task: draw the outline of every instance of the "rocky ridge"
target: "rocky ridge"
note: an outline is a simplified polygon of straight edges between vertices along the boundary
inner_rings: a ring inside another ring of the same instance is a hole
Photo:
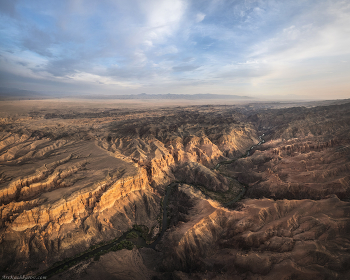
[[[149,117],[135,119],[127,117],[120,121],[117,117],[102,117],[87,121],[83,120],[75,125],[71,118],[62,116],[56,121],[55,115],[47,119],[46,114],[34,114],[28,119],[20,118],[3,123],[5,130],[1,135],[0,143],[1,151],[0,157],[2,169],[0,190],[2,226],[1,230],[1,249],[3,264],[9,270],[20,272],[44,268],[56,261],[80,252],[96,242],[120,236],[134,224],[142,224],[151,229],[157,226],[157,217],[160,213],[159,201],[165,185],[174,180],[183,167],[190,173],[193,169],[186,166],[197,165],[198,172],[192,176],[195,183],[197,177],[202,177],[201,183],[214,190],[227,191],[226,179],[209,168],[225,157],[224,154],[240,154],[250,145],[256,141],[254,129],[233,124],[223,129],[209,119],[206,127],[196,124],[199,114],[191,108],[182,118],[193,118],[192,123],[180,119],[180,124],[176,123],[169,130],[168,119],[172,118],[166,110],[161,117],[152,117],[153,121],[149,123]],[[216,131],[222,131],[219,138],[212,137]],[[80,134],[82,139],[76,139],[76,133]],[[11,128],[15,122],[16,130]],[[103,128],[94,129],[102,124]],[[145,120],[149,126],[143,125]]]
[[[349,277],[349,180],[349,102],[347,104],[306,108],[268,109],[252,106],[247,109],[222,106],[204,106],[142,111],[109,111],[92,115],[59,112],[48,119],[45,112],[32,114],[30,118],[14,118],[2,121],[3,132],[0,139],[1,174],[0,181],[2,222],[0,252],[4,256],[2,266],[18,272],[39,271],[49,266],[55,261],[78,253],[101,240],[108,240],[119,236],[134,224],[144,224],[151,230],[157,226],[164,187],[171,182],[179,181],[169,205],[170,225],[156,251],[148,249],[110,253],[97,263],[90,261],[88,267],[79,272],[69,271],[61,277],[83,277],[85,270],[95,274],[102,267],[108,269],[110,277],[132,278],[113,269],[108,260],[109,254],[116,260],[123,255],[131,259],[129,271],[137,271],[142,278],[179,279],[317,279],[345,279]],[[231,180],[227,176],[235,178],[247,188],[245,199],[228,207],[208,197],[202,190],[227,196]],[[248,148],[258,143],[263,132],[266,143],[251,150],[249,157],[243,156]],[[220,161],[225,161],[216,171],[212,168]]]

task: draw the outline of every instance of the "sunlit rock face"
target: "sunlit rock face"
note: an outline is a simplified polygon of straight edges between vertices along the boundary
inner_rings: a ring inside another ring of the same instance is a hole
[[[112,239],[121,235],[135,224],[146,225],[149,229],[156,228],[159,223],[157,219],[161,213],[160,201],[166,185],[173,181],[185,179],[182,175],[177,179],[175,175],[182,167],[190,175],[192,183],[200,183],[213,190],[227,190],[225,177],[208,169],[230,153],[239,155],[256,142],[256,132],[252,125],[246,126],[237,123],[241,116],[237,114],[229,119],[224,126],[217,126],[223,118],[217,109],[218,121],[208,116],[208,109],[201,108],[152,110],[112,110],[108,113],[92,109],[81,109],[71,112],[58,104],[57,112],[32,111],[2,119],[2,131],[0,137],[0,163],[1,167],[0,190],[1,212],[1,265],[9,271],[20,272],[42,270],[54,262],[79,253],[98,242]]]
[[[29,137],[25,143],[13,143],[20,146],[17,152],[12,155],[12,160],[4,162],[3,167],[2,202],[1,210],[2,220],[2,245],[4,265],[17,260],[36,264],[38,260],[45,264],[79,252],[94,242],[120,235],[134,224],[139,223],[152,227],[159,212],[159,197],[150,186],[148,182],[147,172],[133,163],[121,160],[101,148],[93,141],[67,141],[62,145],[40,146],[36,145],[39,140]],[[22,146],[40,147],[29,151],[19,149]],[[33,153],[35,157],[28,157],[25,161],[26,153]],[[20,160],[21,164],[16,163]]]
[[[135,224],[147,226],[152,236],[159,235],[162,221],[164,195],[167,184],[176,182],[169,195],[166,215],[168,228],[155,248],[135,248],[131,251],[123,250],[105,254],[98,260],[88,258],[55,278],[68,279],[110,279],[210,279],[349,279],[350,247],[350,204],[349,149],[350,129],[350,103],[315,107],[275,108],[279,105],[253,104],[246,106],[198,106],[155,109],[112,107],[95,108],[91,105],[66,108],[58,103],[54,111],[43,108],[35,108],[2,118],[0,137],[0,199],[1,204],[0,253],[0,265],[4,273],[37,274],[51,266],[55,262],[77,255],[97,243],[119,237]],[[236,202],[226,204],[239,195],[244,198]]]
[[[276,201],[269,199],[246,199],[241,202],[237,210],[225,209],[200,197],[193,188],[187,185],[183,185],[178,188],[192,198],[194,205],[187,216],[189,220],[185,223],[181,223],[167,232],[162,243],[162,251],[166,252],[162,264],[162,269],[170,271],[178,271],[191,272],[192,277],[215,279],[219,273],[221,279],[277,279],[287,279],[292,276],[298,279],[345,279],[349,275],[349,265],[350,255],[343,252],[350,249],[349,237],[350,229],[349,214],[350,206],[348,202],[342,202],[336,196],[316,201],[312,200],[282,200]]]

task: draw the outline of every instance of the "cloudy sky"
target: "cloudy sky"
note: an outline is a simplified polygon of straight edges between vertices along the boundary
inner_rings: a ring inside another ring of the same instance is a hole
[[[279,0],[107,0],[62,0],[58,1],[36,0],[0,0],[0,86],[4,87],[56,93],[98,94],[179,93],[185,94],[208,93],[245,95],[261,97],[350,98],[350,0],[301,0],[291,1]]]

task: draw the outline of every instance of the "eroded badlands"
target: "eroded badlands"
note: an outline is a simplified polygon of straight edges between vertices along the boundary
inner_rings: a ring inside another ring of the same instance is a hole
[[[0,200],[1,204],[0,263],[3,275],[23,274],[39,275],[59,261],[75,257],[101,241],[107,242],[120,237],[135,225],[147,226],[148,245],[157,240],[154,246],[136,246],[130,251],[125,249],[107,253],[98,258],[88,258],[58,273],[53,277],[71,279],[191,279],[350,279],[350,104],[346,101],[320,106],[308,105],[284,108],[279,104],[257,104],[222,106],[197,106],[157,108],[132,108],[107,104],[97,107],[80,103],[57,102],[54,106],[40,102],[20,107],[25,109],[15,111],[16,105],[3,103],[0,138]],[[166,187],[172,183],[171,191],[165,200]],[[258,145],[262,134],[265,143]],[[162,221],[164,210],[167,224]]]

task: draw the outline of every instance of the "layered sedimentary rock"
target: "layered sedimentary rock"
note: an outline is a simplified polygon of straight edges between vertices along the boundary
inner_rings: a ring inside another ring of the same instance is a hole
[[[213,190],[228,191],[227,180],[219,174],[208,169],[229,154],[241,154],[249,146],[256,142],[256,132],[251,125],[247,128],[237,123],[240,115],[231,116],[224,128],[217,125],[224,118],[219,114],[219,121],[209,118],[206,111],[198,114],[198,110],[192,108],[178,112],[168,109],[161,111],[112,111],[108,114],[90,113],[58,113],[32,112],[25,118],[17,116],[9,119],[4,119],[2,123],[3,131],[0,136],[0,163],[2,172],[0,179],[1,223],[1,265],[9,271],[21,273],[42,270],[57,261],[81,252],[99,241],[106,241],[120,236],[135,224],[146,225],[150,230],[159,227],[158,220],[161,211],[160,200],[166,185],[183,177],[175,178],[183,168],[189,172],[195,171],[191,180]],[[207,121],[205,125],[198,123],[199,119]]]
[[[176,170],[175,173],[176,178],[180,181],[192,184],[204,186],[206,189],[217,192],[223,192],[228,191],[229,187],[229,181],[227,177],[223,176],[219,173],[204,166],[195,162],[191,162],[183,165],[179,165]]]
[[[287,123],[283,127],[277,116],[269,114],[275,113],[278,117],[283,111],[279,110],[271,112],[264,112],[259,115],[260,119],[255,121],[260,125],[274,125],[278,126],[265,137],[271,141],[254,149],[251,156],[237,160],[229,166],[222,167],[222,171],[228,172],[249,186],[247,196],[256,198],[263,197],[297,199],[309,198],[314,199],[320,199],[335,193],[340,199],[348,199],[350,194],[349,158],[350,154],[350,133],[349,129],[350,125],[349,105],[295,109],[300,115],[293,115],[290,108],[282,115]]]
[[[97,241],[116,237],[120,235],[134,224],[141,223],[151,227],[157,224],[156,218],[159,213],[159,197],[149,185],[146,170],[138,167],[134,164],[117,159],[110,153],[100,148],[92,141],[78,143],[71,143],[67,142],[64,150],[57,146],[55,152],[37,162],[27,162],[24,166],[29,169],[23,171],[34,171],[36,166],[39,167],[36,172],[4,183],[2,187],[2,204],[1,208],[2,224],[1,234],[2,240],[3,265],[7,266],[11,262],[22,260],[24,264],[16,269],[31,268],[41,262],[46,265],[82,250]],[[8,161],[2,166],[5,174],[17,174]],[[47,162],[41,165],[42,161]]]
[[[349,257],[350,242],[349,238],[350,224],[349,218],[350,204],[340,200],[335,196],[317,201],[311,200],[282,200],[276,201],[269,199],[243,199],[235,210],[224,208],[217,202],[206,199],[201,192],[186,184],[179,184],[170,207],[181,211],[180,217],[176,212],[176,221],[164,236],[156,251],[152,249],[139,249],[141,256],[134,251],[124,250],[108,254],[97,262],[89,259],[86,268],[74,267],[58,277],[83,279],[90,272],[98,279],[105,277],[124,279],[130,279],[137,273],[141,279],[150,279],[155,276],[159,279],[237,279],[345,279],[350,277]],[[133,256],[128,265],[120,260]],[[110,261],[114,259],[118,259],[114,266]],[[97,276],[97,270],[102,272]]]
[[[91,109],[81,107],[73,109],[58,108],[53,112],[43,109],[1,119],[0,148],[0,209],[1,217],[0,240],[0,264],[4,273],[39,273],[54,263],[82,252],[94,244],[119,237],[135,224],[147,226],[154,239],[159,233],[163,210],[169,227],[154,250],[150,248],[117,251],[101,257],[99,261],[90,259],[62,274],[60,278],[82,278],[87,275],[125,279],[138,278],[183,279],[349,279],[350,244],[349,172],[350,104],[345,104],[319,107],[275,108],[271,105],[177,107],[153,110],[118,108]],[[161,207],[166,186],[172,182],[178,182],[169,193],[168,205]]]
[[[192,278],[216,279],[219,272],[219,279],[288,279],[292,278],[299,279],[345,279],[350,276],[349,267],[350,256],[346,253],[350,248],[350,242],[349,238],[350,228],[349,214],[350,204],[339,200],[336,196],[318,201],[308,200],[285,200],[275,201],[268,199],[244,199],[237,210],[230,210],[217,206],[200,197],[193,188],[183,185],[179,188],[195,201],[195,205],[188,214],[188,222],[179,224],[165,235],[162,244],[165,255],[162,266],[162,270],[192,272]]]

